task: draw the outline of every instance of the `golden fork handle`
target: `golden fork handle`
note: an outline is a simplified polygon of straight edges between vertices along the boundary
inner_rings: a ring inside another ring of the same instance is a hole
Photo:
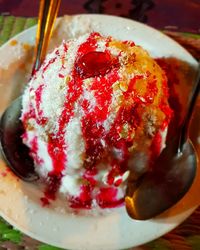
[[[39,69],[46,55],[46,53],[50,38],[52,33],[54,22],[57,16],[61,0],[40,0],[39,14],[38,19],[38,25],[37,29],[36,40],[34,64],[32,74]]]

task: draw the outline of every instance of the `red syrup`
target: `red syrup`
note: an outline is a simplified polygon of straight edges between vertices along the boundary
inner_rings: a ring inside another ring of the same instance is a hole
[[[41,203],[43,207],[47,207],[46,206],[50,205],[50,203],[49,199],[45,197],[41,197],[40,200]]]
[[[47,179],[46,182],[46,187],[44,192],[44,196],[40,198],[40,202],[41,201],[43,206],[46,206],[50,204],[50,202],[56,199],[56,195],[58,191],[60,185],[61,179],[61,175],[53,175],[49,174]]]
[[[90,90],[93,91],[97,104],[93,111],[89,110],[89,106],[87,100],[83,100],[80,104],[84,111],[85,115],[82,120],[82,131],[85,142],[87,158],[85,162],[85,166],[87,174],[83,178],[87,180],[87,185],[81,185],[81,191],[80,196],[75,198],[71,200],[71,207],[76,208],[84,208],[88,209],[91,208],[93,198],[92,195],[96,184],[96,180],[92,176],[96,174],[95,168],[97,164],[105,155],[105,149],[102,145],[101,140],[105,138],[105,132],[102,123],[106,118],[108,114],[108,109],[111,103],[112,97],[112,83],[119,79],[118,72],[118,68],[109,62],[105,61],[103,65],[103,59],[110,60],[110,56],[105,52],[97,53],[91,52],[83,57],[84,61],[89,55],[90,58],[87,62],[94,56],[96,60],[92,63],[97,66],[96,69],[93,65],[93,69],[86,73],[86,66],[80,73],[80,68],[76,71],[83,78],[90,75],[90,76],[94,77]],[[97,70],[101,76],[101,80],[98,81]],[[113,68],[112,72],[106,69],[107,66]],[[115,205],[116,201],[114,202],[115,198],[113,195],[113,208]],[[95,64],[95,62],[98,62],[101,61],[101,64]],[[98,61],[98,56],[100,57]]]
[[[91,112],[86,104],[83,101],[81,105],[85,113],[85,115],[82,120],[82,131],[86,146],[87,163],[87,167],[92,168],[91,167],[95,166],[98,160],[102,159],[102,155],[106,152],[102,145],[101,140],[105,138],[106,134],[102,125],[102,123],[106,118],[108,114],[108,110],[111,103],[112,97],[112,86],[113,80],[118,80],[118,75],[117,70],[113,70],[113,72],[109,74],[109,77],[101,77],[101,83],[95,78],[91,87],[91,91],[93,91],[97,104],[95,108]]]
[[[36,120],[39,125],[44,126],[47,122],[47,118],[43,116],[43,112],[40,106],[41,102],[42,94],[44,86],[45,85],[41,85],[37,88],[39,89],[36,89],[35,94],[36,108],[38,112],[37,117],[36,115]]]
[[[75,67],[77,72],[82,78],[86,78],[93,77],[101,75],[101,76],[106,74],[112,69],[114,65],[117,65],[117,60],[112,59],[109,52],[103,52],[93,51],[86,54],[79,58],[79,59],[76,63]]]
[[[82,120],[82,128],[83,136],[85,140],[86,148],[86,153],[87,157],[85,167],[92,171],[100,160],[104,157],[106,153],[104,148],[101,142],[102,139],[105,139],[106,135],[105,131],[101,123],[107,118],[109,106],[110,106],[112,98],[112,84],[118,80],[119,80],[118,69],[118,59],[111,59],[110,53],[109,55],[107,51],[105,52],[92,52],[88,53],[78,60],[76,69],[78,74],[83,78],[88,77],[92,77],[94,78],[90,89],[94,94],[97,104],[93,111],[89,111],[89,107],[85,99],[81,104],[81,105],[85,113],[85,115]],[[87,177],[88,185],[86,186],[81,186],[81,193],[79,198],[72,202],[72,207],[81,208],[89,208],[92,204],[92,193],[95,187],[95,179],[91,177],[88,179]],[[106,199],[104,206],[102,199],[96,198],[97,202],[101,202],[101,206],[110,207],[112,206],[115,207],[118,201],[116,197],[117,192],[114,192],[115,188],[110,187],[108,191],[110,192],[113,190],[109,205]],[[104,189],[97,194],[101,196],[101,192],[105,193]],[[83,198],[88,197],[87,202]],[[99,81],[98,76],[101,76],[100,80]]]
[[[93,201],[91,194],[93,193],[91,192],[92,186],[88,184],[89,185],[82,185],[81,187],[81,191],[79,196],[78,197],[74,197],[70,198],[69,203],[70,201],[70,206],[71,208],[80,209],[91,209],[92,205],[92,199]]]
[[[56,61],[57,57],[55,57],[50,60],[49,61],[44,67],[43,70],[43,74],[47,69],[48,67]]]
[[[125,199],[116,199],[117,193],[118,192],[117,188],[111,187],[106,187],[104,188],[100,188],[99,194],[98,194],[96,198],[98,205],[102,208],[112,208],[117,207],[123,204],[124,200]]]

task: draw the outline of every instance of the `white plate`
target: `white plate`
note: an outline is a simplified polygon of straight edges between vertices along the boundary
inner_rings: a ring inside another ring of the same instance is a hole
[[[6,171],[5,163],[1,159],[0,164],[0,215],[17,228],[28,235],[39,240],[59,247],[79,250],[122,249],[140,245],[159,237],[177,226],[192,213],[199,203],[198,197],[200,188],[200,174],[199,172],[192,187],[182,200],[175,206],[156,218],[145,221],[138,221],[130,219],[126,213],[124,207],[112,210],[112,213],[102,216],[81,216],[65,213],[57,204],[52,208],[42,207],[38,200],[41,196],[41,190],[36,185],[22,182],[9,172]],[[90,30],[98,31],[106,35],[110,35],[120,39],[132,40],[146,48],[153,56],[164,56],[169,57],[173,56],[185,61],[196,68],[197,64],[191,55],[176,43],[161,33],[145,25],[129,20],[117,17],[97,15],[83,15],[72,17],[66,17],[62,23],[57,22],[57,28],[60,27],[54,34],[52,45],[59,41],[64,37],[73,37]],[[10,101],[19,91],[16,86],[17,82],[23,83],[27,78],[27,70],[23,63],[27,61],[27,46],[23,43],[34,44],[35,32],[36,28],[34,27],[21,33],[13,39],[0,48],[0,112],[1,114]]]

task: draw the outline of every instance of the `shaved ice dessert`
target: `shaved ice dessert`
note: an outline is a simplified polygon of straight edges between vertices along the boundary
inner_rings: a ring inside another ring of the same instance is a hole
[[[154,161],[165,145],[167,130],[170,121],[171,111],[168,102],[168,94],[167,79],[165,73],[144,49],[130,41],[122,41],[93,32],[82,36],[75,40],[64,41],[60,46],[47,56],[41,67],[33,76],[24,92],[21,118],[25,131],[23,135],[23,142],[28,146],[35,165],[35,170],[47,187],[45,194],[46,201],[55,199],[57,193],[66,199],[68,206],[74,209],[113,208],[123,204],[127,185],[127,178],[136,178],[142,173],[150,169]]]

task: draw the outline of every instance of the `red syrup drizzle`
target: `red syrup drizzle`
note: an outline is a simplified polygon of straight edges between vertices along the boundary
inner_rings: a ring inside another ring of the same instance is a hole
[[[105,131],[102,125],[103,121],[107,118],[108,113],[108,109],[111,103],[112,97],[112,83],[119,79],[117,68],[116,68],[111,72],[109,73],[109,77],[105,77],[101,76],[101,82],[98,81],[98,79],[95,79],[91,87],[91,91],[93,91],[96,99],[97,104],[93,111],[89,113],[88,107],[83,104],[82,108],[84,109],[85,115],[82,121],[82,130],[83,136],[85,140],[86,150],[86,155],[87,157],[85,162],[85,166],[88,170],[94,171],[95,168],[99,161],[103,159],[107,153],[100,140],[106,140],[106,136]],[[94,187],[93,182],[93,178],[87,179],[91,188],[89,190],[92,197],[92,192]],[[114,207],[115,206],[113,202],[116,196],[112,196],[110,200]],[[82,193],[85,191],[83,188]],[[92,173],[89,174],[92,175]],[[98,198],[97,201],[98,203]]]
[[[50,60],[49,61],[43,68],[43,74],[47,69],[48,67],[56,61],[57,57],[55,57]]]
[[[44,126],[47,122],[47,118],[43,116],[43,112],[40,106],[41,102],[42,93],[43,91],[44,85],[40,85],[38,88],[38,90],[37,88],[35,92],[36,98],[35,96],[36,105],[36,109],[38,112],[38,114],[36,120],[39,125]]]
[[[125,198],[119,199],[116,198],[118,190],[116,189],[118,188],[110,187],[103,187],[102,189],[101,187],[99,193],[96,198],[98,205],[102,208],[112,208],[117,207],[123,204]]]
[[[93,193],[96,183],[95,176],[97,172],[96,166],[99,161],[104,157],[105,151],[101,143],[101,139],[105,138],[105,132],[102,123],[106,118],[108,114],[108,109],[111,103],[112,97],[112,84],[119,79],[118,72],[118,60],[115,58],[111,58],[111,57],[108,51],[103,52],[91,51],[92,47],[89,47],[90,52],[85,54],[79,58],[75,65],[76,73],[83,79],[90,77],[93,77],[93,81],[91,85],[90,89],[94,94],[97,104],[92,112],[89,109],[89,105],[88,101],[84,99],[80,104],[84,111],[85,115],[82,120],[82,130],[83,136],[85,140],[86,152],[87,157],[85,161],[85,166],[87,174],[83,175],[83,180],[87,180],[87,183],[81,186],[81,191],[80,196],[75,198],[71,200],[71,207],[76,208],[91,208],[93,197]],[[82,45],[78,53],[82,54],[83,51],[89,51]],[[115,196],[111,196],[109,200],[113,203],[115,199]],[[109,202],[106,200],[107,204]],[[112,72],[110,71],[112,68]]]
[[[44,196],[40,198],[43,207],[50,205],[51,201],[55,200],[56,199],[56,195],[60,185],[61,179],[61,175],[53,175],[49,174],[47,180],[45,180],[46,187],[44,192]]]

